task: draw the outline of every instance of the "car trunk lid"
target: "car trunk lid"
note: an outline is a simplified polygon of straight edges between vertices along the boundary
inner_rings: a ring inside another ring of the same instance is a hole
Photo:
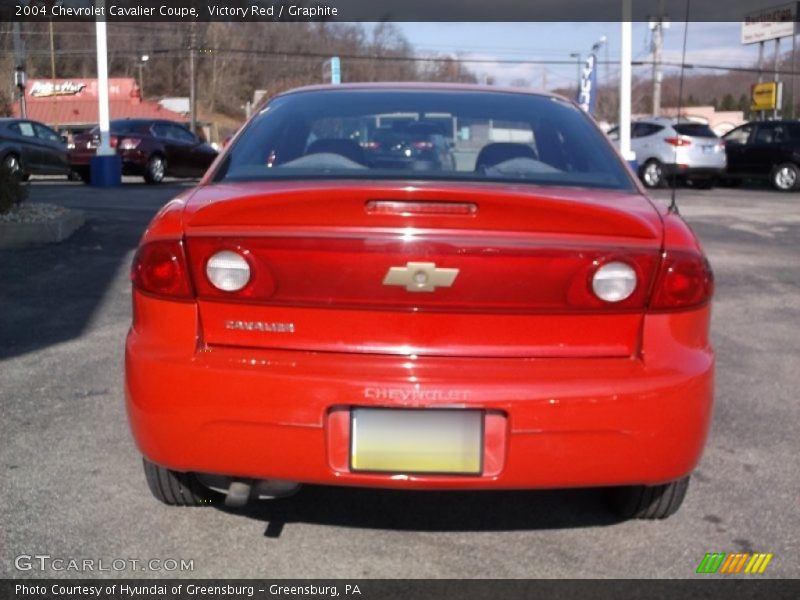
[[[186,246],[200,308],[203,342],[210,344],[322,351],[464,356],[630,356],[636,352],[643,311],[657,266],[661,243],[661,220],[649,200],[639,194],[523,186],[417,184],[401,187],[384,183],[322,182],[318,183],[253,183],[202,187],[193,197],[185,214]],[[610,307],[589,292],[592,270],[609,261],[624,261],[635,269],[640,282],[631,298]],[[221,292],[210,283],[205,271],[208,258],[223,249],[245,255],[252,272],[250,284],[239,293]]]

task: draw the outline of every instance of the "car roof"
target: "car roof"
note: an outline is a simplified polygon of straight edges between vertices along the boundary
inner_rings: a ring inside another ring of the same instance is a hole
[[[800,123],[800,119],[775,119],[777,120],[759,121],[749,121],[739,126],[754,124],[796,124]]]
[[[292,89],[277,95],[276,97],[291,95],[299,93],[318,92],[351,91],[373,90],[378,91],[390,91],[394,90],[403,91],[453,91],[491,93],[509,93],[532,96],[549,97],[572,102],[563,96],[549,92],[515,87],[492,86],[479,84],[452,83],[412,82],[367,82],[363,83],[350,83],[334,85],[330,84],[305,86]]]

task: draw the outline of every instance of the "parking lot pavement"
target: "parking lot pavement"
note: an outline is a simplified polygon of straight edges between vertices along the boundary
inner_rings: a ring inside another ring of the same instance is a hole
[[[64,244],[0,252],[0,459],[6,479],[0,503],[2,576],[94,576],[90,573],[16,570],[13,558],[23,554],[46,554],[60,558],[193,560],[193,570],[170,575],[201,577],[641,577],[691,577],[706,552],[759,551],[775,554],[765,576],[800,577],[800,494],[797,471],[800,373],[800,194],[779,194],[763,189],[680,190],[680,209],[702,239],[716,273],[717,290],[712,331],[718,355],[716,412],[709,443],[681,512],[662,522],[617,522],[602,509],[598,491],[467,493],[404,492],[306,487],[295,497],[234,512],[218,508],[178,509],[161,506],[149,494],[128,429],[123,404],[123,343],[129,320],[128,266],[139,236],[155,211],[185,184],[157,186],[129,185],[111,191],[74,184],[37,181],[32,184],[31,202],[48,201],[85,210],[88,224]],[[156,576],[160,573],[127,569],[102,576]]]

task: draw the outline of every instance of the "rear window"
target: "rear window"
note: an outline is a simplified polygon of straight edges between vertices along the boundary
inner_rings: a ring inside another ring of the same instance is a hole
[[[718,137],[708,125],[695,123],[681,123],[681,124],[672,125],[678,134],[685,136],[707,138],[716,138]]]
[[[215,174],[214,181],[339,178],[358,179],[420,179],[504,182],[591,187],[634,190],[628,171],[604,136],[581,110],[572,103],[550,97],[503,92],[423,90],[353,90],[342,89],[299,92],[275,98],[244,130]]]

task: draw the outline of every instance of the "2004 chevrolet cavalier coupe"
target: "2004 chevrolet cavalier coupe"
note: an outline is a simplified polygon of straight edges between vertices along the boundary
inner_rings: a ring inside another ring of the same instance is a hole
[[[126,390],[129,418],[152,493],[168,505],[199,505],[224,497],[229,506],[291,492],[302,483],[413,489],[512,489],[604,486],[612,489],[613,505],[627,516],[663,518],[678,510],[705,443],[712,411],[714,358],[708,337],[713,276],[697,239],[678,215],[650,199],[602,133],[574,103],[554,96],[467,86],[381,84],[302,88],[273,98],[238,134],[198,185],[165,205],[145,232],[133,264],[133,320],[126,346]],[[378,161],[387,130],[407,131],[422,125],[444,140],[437,151],[452,154],[446,160],[416,161],[431,136],[409,141],[408,160]]]

